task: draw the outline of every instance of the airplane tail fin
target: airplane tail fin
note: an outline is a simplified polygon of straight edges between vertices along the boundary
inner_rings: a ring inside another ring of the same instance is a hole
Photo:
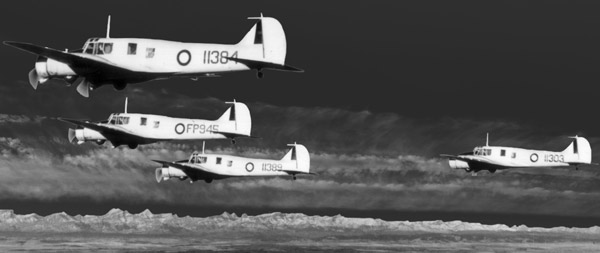
[[[592,154],[590,143],[586,139],[582,137],[574,136],[572,141],[570,145],[562,152],[565,157],[565,162],[575,164],[591,164]]]
[[[281,65],[285,64],[286,53],[287,47],[285,34],[281,24],[275,18],[267,17],[263,17],[261,12],[261,17],[251,17],[248,19],[257,19],[258,21],[237,45],[244,46],[251,46],[252,50],[253,60],[274,63]]]
[[[296,161],[296,171],[304,173],[310,173],[310,156],[308,151],[305,146],[299,144],[293,143],[295,144],[287,144],[292,147],[281,160],[284,161]]]
[[[250,112],[247,106],[243,103],[237,102],[235,100],[232,102],[225,102],[228,104],[232,104],[232,106],[225,111],[225,113],[216,121],[231,123],[231,128],[225,129],[220,129],[220,131],[247,136],[250,136],[252,124]]]

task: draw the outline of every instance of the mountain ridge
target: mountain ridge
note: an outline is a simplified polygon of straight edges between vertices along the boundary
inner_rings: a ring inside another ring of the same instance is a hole
[[[248,231],[255,232],[281,230],[333,231],[382,232],[414,232],[447,233],[481,231],[494,232],[523,232],[600,234],[600,227],[596,226],[585,228],[556,227],[552,228],[528,227],[524,225],[514,226],[509,226],[501,224],[487,225],[479,223],[464,222],[458,220],[445,222],[440,220],[428,221],[385,221],[380,219],[366,218],[348,218],[341,215],[331,216],[310,216],[300,213],[287,213],[275,212],[252,216],[244,214],[239,216],[234,213],[225,212],[220,215],[205,217],[180,217],[174,214],[168,213],[155,214],[147,209],[137,214],[133,214],[117,208],[113,208],[104,215],[79,215],[71,216],[63,212],[42,216],[35,214],[15,214],[13,210],[7,209],[0,209],[0,231],[9,232],[58,232],[63,233],[80,232],[103,233],[148,234],[179,233],[189,233],[213,231]]]

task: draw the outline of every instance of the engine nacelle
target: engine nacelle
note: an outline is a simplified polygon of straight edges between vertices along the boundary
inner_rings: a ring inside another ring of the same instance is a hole
[[[449,166],[453,169],[460,169],[469,170],[470,168],[467,162],[459,160],[454,159],[450,159],[449,162]]]
[[[72,129],[70,129],[69,134],[69,138],[71,142],[73,141],[73,137],[80,144],[86,141],[93,141],[98,142],[105,141],[106,139],[103,135],[96,131],[91,129],[85,128],[81,129],[76,129],[74,130],[74,134],[73,136]]]
[[[156,168],[155,173],[156,181],[160,183],[161,181],[170,179],[171,178],[177,178],[182,179],[187,178],[187,176],[182,170],[175,168],[170,167],[166,168]]]
[[[40,58],[35,64],[35,69],[39,78],[40,83],[43,83],[49,79],[57,77],[60,78],[66,78],[70,76],[74,76],[77,74],[66,64],[52,59],[44,58]]]

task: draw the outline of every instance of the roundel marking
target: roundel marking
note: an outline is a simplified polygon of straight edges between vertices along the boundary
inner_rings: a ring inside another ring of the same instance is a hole
[[[185,131],[185,127],[184,124],[180,123],[175,126],[175,131],[177,134],[181,134]]]
[[[179,52],[177,56],[177,60],[180,65],[184,66],[188,65],[191,61],[191,55],[189,51],[187,50],[183,50]]]
[[[254,166],[253,163],[249,162],[248,162],[245,167],[245,168],[248,172],[252,172],[254,170]]]
[[[530,160],[533,162],[537,162],[539,157],[538,156],[536,153],[534,153],[530,156]]]

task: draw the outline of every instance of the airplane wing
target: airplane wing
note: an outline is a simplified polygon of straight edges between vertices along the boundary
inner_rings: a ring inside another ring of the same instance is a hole
[[[205,179],[219,179],[227,177],[222,175],[209,172],[203,169],[202,165],[197,165],[194,167],[181,164],[176,162],[172,162],[157,160],[151,160],[158,163],[164,166],[168,166],[176,168],[181,170],[190,178],[194,180]]]
[[[442,154],[439,156],[446,158],[460,160],[467,162],[475,162],[493,165],[497,165],[496,164],[486,159],[482,159],[474,156],[472,156],[454,155]]]
[[[270,69],[283,71],[300,72],[304,72],[304,70],[288,65],[282,65],[269,62],[258,61],[254,60],[238,58],[227,57],[223,57],[229,60],[241,63],[245,65],[251,69]]]
[[[144,143],[150,140],[150,139],[130,133],[124,131],[119,129],[99,125],[95,123],[81,121],[77,120],[62,118],[57,118],[59,120],[94,130],[100,133],[114,145],[115,147],[123,144],[130,143]],[[157,139],[153,141],[158,141]]]
[[[132,77],[137,77],[143,79],[139,75],[151,75],[152,78],[146,76],[146,79],[150,80],[160,76],[168,75],[174,73],[158,73],[135,71],[120,67],[109,61],[103,58],[91,55],[81,54],[75,54],[71,52],[66,52],[46,47],[39,46],[29,43],[10,41],[4,41],[4,44],[37,55],[52,59],[67,64],[79,75],[83,76],[100,73],[106,73],[112,76],[117,76],[121,78]]]

